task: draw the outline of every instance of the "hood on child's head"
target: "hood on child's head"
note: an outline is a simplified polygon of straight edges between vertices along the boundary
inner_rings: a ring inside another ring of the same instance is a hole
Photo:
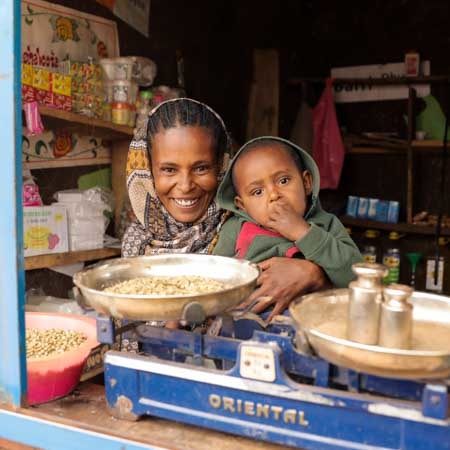
[[[246,148],[252,144],[253,148],[255,143],[269,140],[276,141],[289,146],[300,154],[304,169],[311,173],[313,184],[310,207],[308,211],[305,215],[306,219],[313,211],[318,203],[318,198],[320,187],[320,176],[318,168],[312,156],[295,144],[288,140],[279,137],[267,136],[263,136],[249,141],[241,147],[232,160],[230,165],[225,174],[223,179],[218,188],[217,195],[217,200],[221,207],[231,211],[236,214],[244,217],[248,220],[253,221],[246,213],[236,207],[234,200],[237,194],[232,181],[232,170],[234,165],[239,157]]]

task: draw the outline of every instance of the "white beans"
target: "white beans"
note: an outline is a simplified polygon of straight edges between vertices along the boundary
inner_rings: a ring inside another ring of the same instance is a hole
[[[87,338],[84,334],[73,330],[51,329],[46,329],[26,328],[26,354],[27,358],[40,358],[55,354],[59,354],[75,348],[84,342]]]
[[[224,289],[226,285],[216,280],[204,277],[197,276],[159,277],[146,277],[136,278],[124,281],[110,287],[103,289],[107,292],[122,294],[141,295],[190,295],[201,294],[220,291]]]

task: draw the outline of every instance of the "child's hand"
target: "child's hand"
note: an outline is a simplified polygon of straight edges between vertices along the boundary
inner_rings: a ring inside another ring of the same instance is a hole
[[[292,241],[296,241],[308,233],[310,227],[303,217],[299,216],[285,199],[282,198],[269,204],[268,219],[267,227],[279,233],[284,237]]]

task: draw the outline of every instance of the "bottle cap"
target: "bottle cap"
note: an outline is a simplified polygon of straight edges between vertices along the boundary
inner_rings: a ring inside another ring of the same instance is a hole
[[[389,234],[388,238],[391,240],[396,240],[400,239],[400,237],[399,233],[395,231],[391,231]]]
[[[142,99],[149,100],[151,100],[153,97],[153,93],[150,91],[141,91],[140,95]]]
[[[364,236],[367,238],[377,238],[379,235],[380,234],[378,230],[375,230],[369,229],[365,231]]]

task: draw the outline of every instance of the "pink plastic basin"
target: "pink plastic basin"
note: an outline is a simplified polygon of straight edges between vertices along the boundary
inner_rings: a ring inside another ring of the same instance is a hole
[[[98,345],[96,338],[96,322],[94,318],[60,313],[26,312],[25,319],[26,328],[75,330],[82,333],[88,338],[81,345],[74,349],[63,353],[38,359],[34,358],[27,360],[28,400],[29,404],[43,403],[68,394],[75,388],[79,381],[83,366],[92,348]]]

